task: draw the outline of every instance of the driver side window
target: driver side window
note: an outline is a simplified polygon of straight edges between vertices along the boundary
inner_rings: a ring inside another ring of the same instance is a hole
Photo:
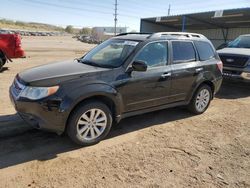
[[[167,42],[155,42],[153,43],[147,44],[136,56],[135,61],[144,61],[148,66],[149,67],[154,67],[163,66],[167,64],[168,58],[168,51]]]

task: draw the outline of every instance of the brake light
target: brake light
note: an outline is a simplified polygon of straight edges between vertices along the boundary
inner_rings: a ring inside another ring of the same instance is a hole
[[[15,39],[16,47],[21,47],[21,39],[20,35],[16,35]]]
[[[221,73],[223,72],[223,65],[222,61],[219,61],[217,64],[218,69],[222,72]]]

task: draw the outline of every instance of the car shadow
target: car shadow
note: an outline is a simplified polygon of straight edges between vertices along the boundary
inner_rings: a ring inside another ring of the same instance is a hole
[[[11,114],[9,115],[0,115],[0,123],[3,122],[17,121],[20,120],[20,116],[19,118],[18,114]]]
[[[249,83],[237,81],[229,80],[224,79],[226,80],[224,80],[219,92],[217,93],[216,97],[220,99],[234,99],[245,98],[250,96],[250,81]]]
[[[75,144],[65,135],[61,136],[51,133],[41,131],[34,129],[30,128],[25,131],[18,134],[13,129],[13,134],[11,135],[0,137],[0,169],[16,165],[35,160],[43,161],[52,159],[57,157],[57,155],[62,153],[67,152],[81,148]],[[159,124],[160,124],[190,117],[192,115],[184,109],[180,108],[174,108],[137,116],[125,119],[113,128],[110,134],[106,139],[110,139],[127,133],[132,132]],[[19,122],[20,126],[28,127],[24,122],[23,122]]]
[[[43,161],[52,159],[57,157],[57,155],[66,152],[82,148],[75,144],[65,135],[61,136],[51,133],[40,131],[32,128],[19,119],[15,113],[14,115],[4,116],[0,116],[0,169],[16,165],[35,160]],[[165,123],[187,118],[194,115],[182,108],[172,108],[136,116],[122,120],[117,126],[115,126],[106,140],[122,135],[139,130]],[[215,96],[220,99],[233,99],[242,98],[250,96],[250,90],[248,84],[228,82],[223,82],[220,92]],[[1,134],[2,130],[8,131]]]

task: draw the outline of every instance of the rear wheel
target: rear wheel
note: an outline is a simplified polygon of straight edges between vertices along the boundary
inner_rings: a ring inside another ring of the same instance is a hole
[[[83,146],[92,145],[97,143],[106,137],[107,135],[110,131],[112,124],[112,117],[110,109],[104,104],[100,102],[98,102],[92,101],[94,102],[89,102],[77,108],[72,114],[72,115],[69,120],[69,123],[67,127],[67,132],[70,138],[76,143]]]
[[[196,114],[200,114],[204,113],[207,109],[210,103],[212,98],[212,94],[211,87],[210,87],[207,85],[202,85],[202,86],[198,88],[198,89],[194,95],[188,107],[189,111]]]

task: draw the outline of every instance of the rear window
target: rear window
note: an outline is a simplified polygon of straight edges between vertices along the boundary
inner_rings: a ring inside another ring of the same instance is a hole
[[[212,47],[209,43],[201,41],[197,41],[193,42],[195,43],[199,56],[199,57],[201,61],[205,61],[211,59],[215,57],[215,53]]]
[[[193,44],[192,42],[182,41],[174,41],[172,42],[173,54],[173,62],[174,64],[181,63],[189,62],[194,61],[196,60],[196,56]]]

